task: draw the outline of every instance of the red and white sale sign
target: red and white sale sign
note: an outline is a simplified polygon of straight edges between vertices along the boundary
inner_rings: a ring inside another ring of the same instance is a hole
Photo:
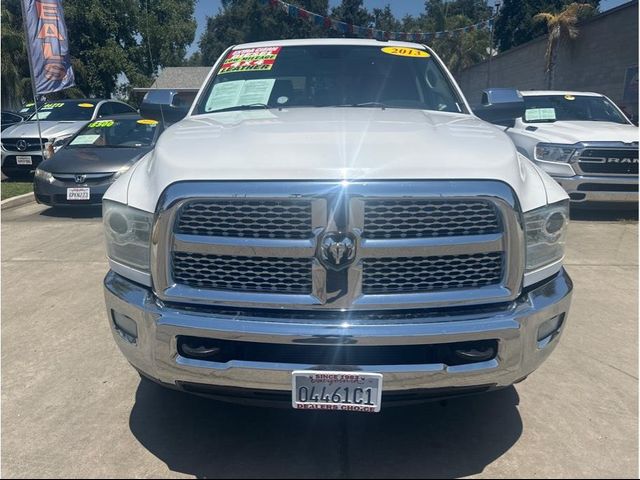
[[[282,47],[259,47],[255,48],[242,49],[231,51],[224,61],[218,74],[248,71],[260,71],[271,70]]]

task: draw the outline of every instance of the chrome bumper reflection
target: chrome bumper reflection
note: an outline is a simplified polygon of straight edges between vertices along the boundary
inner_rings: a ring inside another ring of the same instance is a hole
[[[328,368],[324,365],[237,361],[221,363],[185,358],[178,353],[177,337],[181,335],[238,341],[277,344],[335,345],[347,341],[351,345],[424,345],[494,339],[498,341],[498,353],[494,359],[466,365],[450,366],[442,364],[353,366],[339,368],[384,373],[384,391],[489,385],[506,386],[512,384],[535,370],[549,355],[557,343],[564,326],[571,299],[572,282],[563,269],[553,278],[522,295],[515,301],[494,311],[480,310],[453,315],[445,309],[423,318],[396,317],[388,320],[311,320],[302,318],[262,318],[245,313],[223,314],[200,307],[188,308],[167,306],[158,301],[150,290],[111,272],[105,277],[105,295],[110,324],[116,342],[130,363],[147,376],[167,384],[182,382],[261,390],[290,390],[292,370]],[[538,329],[545,321],[564,313],[566,318],[561,329],[543,343],[538,341]],[[135,324],[137,337],[134,341],[114,325],[114,314],[127,315]]]
[[[572,202],[633,202],[637,203],[639,198],[638,189],[638,176],[613,176],[583,175],[577,175],[572,177],[553,177],[568,193]],[[584,190],[585,184],[597,185],[599,190]],[[616,188],[626,188],[633,191],[616,191]]]

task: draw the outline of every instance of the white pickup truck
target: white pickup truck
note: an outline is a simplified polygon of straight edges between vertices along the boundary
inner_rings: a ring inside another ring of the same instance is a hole
[[[533,372],[555,348],[566,323],[573,285],[562,265],[568,216],[568,196],[560,186],[516,150],[506,133],[475,116],[450,73],[432,50],[421,44],[348,39],[274,41],[233,46],[223,53],[188,110],[172,92],[151,92],[140,109],[145,116],[177,122],[165,131],[155,149],[113,184],[104,197],[103,213],[110,270],[104,282],[109,323],[119,348],[140,374],[170,388],[233,401],[290,403],[294,408],[377,412],[385,404],[482,392],[515,384]],[[498,117],[522,115],[522,98],[486,107]]]
[[[505,131],[516,145],[518,151],[530,159],[562,185],[568,193],[573,204],[600,202],[624,202],[637,209],[638,200],[638,149],[639,131],[611,100],[601,94],[586,92],[549,91],[521,91],[525,106],[524,115],[512,120]]]

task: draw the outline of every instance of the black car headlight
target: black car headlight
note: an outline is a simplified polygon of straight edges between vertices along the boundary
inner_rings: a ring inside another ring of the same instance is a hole
[[[526,239],[526,272],[532,272],[560,260],[564,257],[564,252],[569,215],[569,199],[542,207],[523,214],[524,218]]]
[[[103,200],[103,220],[106,238],[107,252],[109,259],[144,275],[148,275],[150,271],[150,241],[153,218],[153,214],[136,209],[120,203]]]

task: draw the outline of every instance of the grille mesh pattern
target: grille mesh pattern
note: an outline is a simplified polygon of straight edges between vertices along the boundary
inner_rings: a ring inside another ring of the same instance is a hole
[[[502,274],[502,254],[498,252],[488,253],[450,256],[413,257],[381,259],[363,259],[363,294],[413,293],[462,288],[476,288],[500,283]]]
[[[445,201],[433,200],[370,200],[365,203],[365,212],[364,237],[372,239],[412,238],[478,235],[496,233],[500,232],[500,225],[496,209],[491,203],[484,201],[465,200],[461,201],[449,200]]]
[[[177,233],[213,236],[265,238],[300,239],[310,238],[312,234],[311,211],[311,202],[301,201],[238,200],[193,201],[182,208],[176,229]]]
[[[247,292],[309,294],[311,290],[311,279],[312,259],[272,258],[238,257],[178,252],[173,252],[173,259],[174,279],[180,283],[197,288]]]

